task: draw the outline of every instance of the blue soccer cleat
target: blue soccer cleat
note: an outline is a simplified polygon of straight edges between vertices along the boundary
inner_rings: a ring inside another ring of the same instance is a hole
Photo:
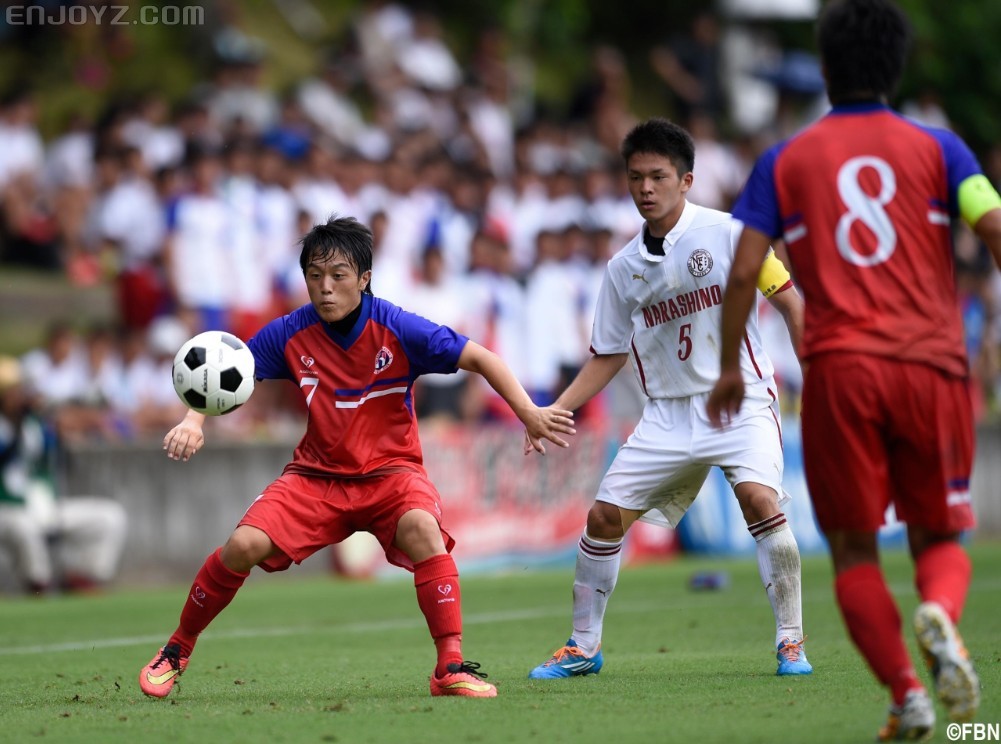
[[[550,679],[589,675],[599,673],[603,665],[603,658],[600,647],[593,657],[587,657],[571,638],[566,645],[556,651],[550,659],[533,669],[528,675],[530,679]]]
[[[783,638],[778,645],[776,656],[778,661],[777,675],[783,676],[788,675],[804,675],[811,674],[813,670],[812,666],[807,659],[803,646],[805,639],[798,641],[794,641],[788,638]]]

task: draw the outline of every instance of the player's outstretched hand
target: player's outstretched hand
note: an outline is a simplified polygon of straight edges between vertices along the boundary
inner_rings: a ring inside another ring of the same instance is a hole
[[[204,436],[202,428],[204,417],[193,412],[189,412],[182,421],[168,432],[163,441],[163,447],[170,459],[187,461],[204,445]]]
[[[722,372],[719,378],[710,394],[706,404],[707,414],[711,424],[717,428],[722,428],[728,425],[734,416],[739,412],[745,393],[744,382],[741,374],[738,370],[730,372]]]
[[[552,407],[534,407],[533,411],[522,417],[522,422],[526,425],[525,436],[524,454],[528,454],[534,450],[545,456],[546,450],[541,440],[546,439],[561,447],[568,448],[569,444],[560,434],[574,435],[576,431],[573,427],[573,412]]]

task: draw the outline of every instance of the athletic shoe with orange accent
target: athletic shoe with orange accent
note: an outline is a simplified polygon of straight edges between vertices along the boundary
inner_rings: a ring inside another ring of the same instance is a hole
[[[438,677],[434,672],[430,678],[430,691],[432,696],[459,696],[489,698],[496,697],[497,691],[494,685],[483,681],[487,674],[479,671],[480,663],[464,661],[460,663],[452,663],[448,665],[448,673],[442,677]]]
[[[887,722],[879,731],[876,740],[880,742],[887,741],[927,741],[934,733],[935,715],[931,701],[924,689],[916,689],[907,692],[903,705],[899,706],[891,706]]]
[[[162,698],[168,695],[175,683],[187,667],[189,660],[187,656],[181,656],[180,646],[176,644],[168,644],[159,650],[156,655],[141,671],[139,677],[139,684],[143,693],[149,696]]]
[[[806,639],[795,641],[788,638],[783,638],[778,645],[776,654],[778,665],[776,674],[780,676],[795,675],[807,675],[812,673],[813,669],[806,656],[803,645]]]
[[[961,637],[945,610],[936,602],[924,602],[915,610],[914,623],[917,640],[927,665],[932,675],[937,695],[943,703],[951,720],[956,721],[971,721],[976,714],[980,700],[980,682]]]
[[[566,645],[556,651],[550,659],[531,670],[528,676],[532,679],[544,679],[565,678],[575,676],[584,676],[599,673],[603,665],[603,656],[600,646],[593,656],[588,656],[578,648],[574,640],[570,638]]]

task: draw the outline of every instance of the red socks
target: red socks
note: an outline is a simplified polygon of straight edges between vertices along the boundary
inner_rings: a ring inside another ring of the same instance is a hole
[[[908,690],[922,688],[909,656],[901,632],[901,618],[878,565],[866,563],[855,566],[838,574],[835,580],[835,594],[850,636],[880,682],[890,688],[894,703],[901,705]]]
[[[424,615],[438,653],[435,675],[440,677],[446,675],[448,663],[462,663],[461,642],[462,625],[461,610],[461,598],[458,574],[454,561],[449,554],[441,554],[414,564],[414,580],[419,607]]]
[[[182,657],[190,655],[199,635],[210,623],[231,601],[249,574],[242,574],[231,570],[223,564],[220,557],[221,548],[208,556],[195,578],[181,613],[179,626],[168,642],[180,645]]]
[[[971,578],[972,568],[970,560],[963,548],[955,541],[943,541],[935,544],[925,550],[916,560],[915,583],[921,600],[935,602],[941,605],[953,622],[958,624],[961,616]]]

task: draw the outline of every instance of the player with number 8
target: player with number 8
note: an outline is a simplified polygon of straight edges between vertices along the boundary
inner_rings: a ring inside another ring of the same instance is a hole
[[[817,36],[832,111],[807,129],[761,155],[733,211],[745,224],[724,296],[721,375],[709,399],[709,415],[720,427],[740,409],[745,389],[740,367],[743,327],[752,305],[757,266],[775,238],[784,238],[793,272],[807,299],[802,357],[808,369],[804,385],[802,419],[805,473],[819,524],[828,539],[834,565],[836,597],[852,640],[892,698],[887,724],[879,731],[880,740],[926,738],[934,731],[934,708],[911,663],[901,631],[900,614],[879,567],[877,534],[890,504],[906,526],[920,601],[913,625],[940,699],[953,720],[970,720],[979,704],[979,681],[956,628],[966,599],[972,564],[959,542],[960,533],[975,526],[969,486],[974,444],[967,361],[955,287],[950,218],[962,216],[1001,264],[1001,200],[965,143],[951,131],[927,127],[901,117],[887,106],[903,71],[910,30],[904,13],[890,0],[832,0],[818,20]]]

